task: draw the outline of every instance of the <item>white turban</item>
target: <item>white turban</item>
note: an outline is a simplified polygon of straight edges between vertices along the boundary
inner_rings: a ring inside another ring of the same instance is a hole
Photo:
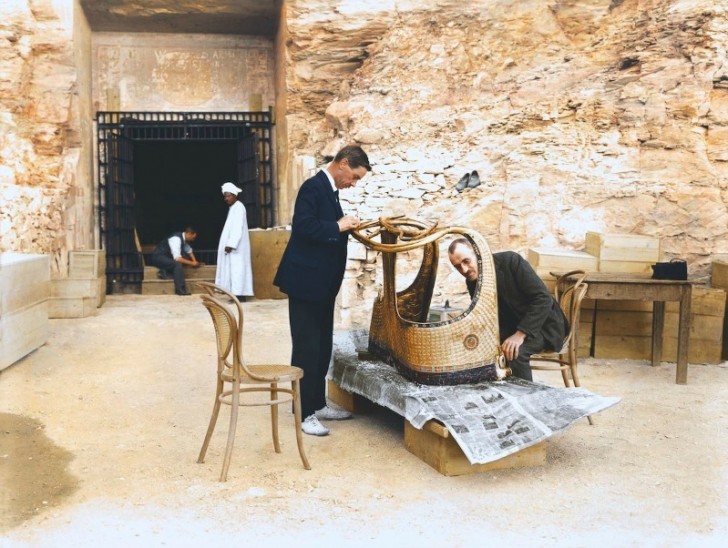
[[[240,193],[241,189],[237,187],[237,186],[230,182],[227,182],[222,185],[222,193],[230,193],[236,195]]]

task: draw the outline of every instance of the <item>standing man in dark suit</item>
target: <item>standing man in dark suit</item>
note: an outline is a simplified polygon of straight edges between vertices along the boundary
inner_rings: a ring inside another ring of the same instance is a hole
[[[289,297],[289,318],[292,341],[292,364],[305,370],[301,383],[302,429],[306,434],[324,436],[330,432],[318,420],[339,420],[349,418],[349,412],[327,406],[325,395],[325,379],[331,358],[333,342],[333,323],[335,300],[343,279],[347,257],[347,243],[349,231],[360,224],[357,218],[343,213],[338,196],[339,190],[354,187],[371,169],[367,155],[359,146],[349,145],[339,151],[329,166],[304,182],[297,195],[292,223],[292,233],[273,282]]]
[[[565,335],[568,330],[568,322],[555,298],[551,294],[528,262],[515,252],[507,251],[493,254],[497,290],[499,326],[502,349],[513,375],[531,381],[530,355],[546,350],[558,350],[562,347]],[[448,251],[450,262],[466,279],[466,285],[472,298],[475,291],[478,277],[478,262],[470,242],[464,238],[459,238],[451,242]]]

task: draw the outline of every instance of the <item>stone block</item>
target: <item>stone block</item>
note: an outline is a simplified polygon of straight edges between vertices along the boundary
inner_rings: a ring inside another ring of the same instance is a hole
[[[95,298],[89,297],[60,297],[48,300],[48,314],[50,318],[58,319],[81,318],[92,316],[97,314],[97,302]]]
[[[0,254],[0,371],[45,343],[49,335],[48,318],[48,300],[50,288],[50,259],[47,255],[27,254],[9,252]]]
[[[0,315],[0,372],[46,343],[49,335],[48,308],[48,299],[18,310]]]
[[[98,278],[105,275],[106,262],[105,259],[105,252],[102,250],[75,250],[69,252],[69,278]]]
[[[48,299],[50,288],[50,259],[47,255],[25,254],[9,252],[0,254],[0,315],[14,311]]]

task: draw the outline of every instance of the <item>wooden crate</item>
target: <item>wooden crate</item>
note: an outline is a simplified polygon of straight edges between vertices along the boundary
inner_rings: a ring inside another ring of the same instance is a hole
[[[715,261],[712,263],[711,284],[712,287],[719,288],[728,291],[728,262],[722,261]],[[726,307],[726,312],[724,316],[723,339],[721,357],[724,360],[728,360],[728,307]]]
[[[598,262],[596,258],[586,252],[560,249],[546,248],[529,248],[527,258],[528,261],[531,265],[542,278],[551,278],[548,272],[555,271],[583,270],[589,272],[597,271],[598,267]]]
[[[250,230],[251,259],[253,272],[254,293],[255,299],[281,299],[287,297],[272,283],[284,251],[290,238],[291,231],[286,230]]]
[[[652,302],[602,300],[598,302],[596,314],[594,356],[598,358],[651,359],[652,313]],[[697,286],[693,290],[691,310],[691,325],[689,338],[688,361],[694,363],[720,363],[723,359],[724,324],[726,296],[724,290]],[[665,325],[663,336],[663,361],[675,362],[677,358],[678,303],[666,303]]]
[[[605,272],[649,274],[653,271],[650,266],[660,260],[660,240],[654,237],[630,234],[612,234],[593,232],[586,232],[586,252],[595,256],[598,261],[598,271]]]
[[[711,286],[728,290],[728,262],[720,261],[713,261],[711,269]]]
[[[408,421],[404,420],[404,444],[406,449],[442,474],[448,476],[454,476],[503,469],[540,466],[546,463],[546,442],[542,442],[496,461],[484,464],[471,464],[449,432],[442,424],[435,421],[428,421],[421,430],[414,428]],[[371,412],[376,404],[359,395],[344,390],[330,380],[326,382],[328,399],[352,413],[360,414]]]
[[[546,464],[546,442],[542,442],[536,445],[526,448],[499,460],[483,464],[471,464],[449,432],[443,425],[435,421],[428,421],[421,430],[415,428],[405,419],[404,424],[404,444],[406,449],[429,465],[440,473],[447,476],[455,476],[496,470],[540,466]]]
[[[694,363],[703,363],[715,364],[723,362],[723,348],[725,332],[726,293],[725,289],[695,286],[692,290],[691,311],[691,324],[688,354],[688,361]],[[663,359],[667,361],[675,361],[677,354],[677,337],[679,320],[678,309],[678,303],[666,303],[665,326],[663,344]]]

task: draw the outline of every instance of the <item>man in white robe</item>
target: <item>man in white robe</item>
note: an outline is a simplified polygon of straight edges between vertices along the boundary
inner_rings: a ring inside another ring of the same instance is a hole
[[[223,199],[229,207],[228,215],[219,241],[215,283],[240,298],[253,295],[253,281],[250,246],[245,206],[236,198],[242,189],[227,181],[222,187]]]

